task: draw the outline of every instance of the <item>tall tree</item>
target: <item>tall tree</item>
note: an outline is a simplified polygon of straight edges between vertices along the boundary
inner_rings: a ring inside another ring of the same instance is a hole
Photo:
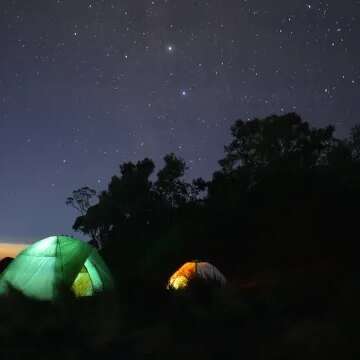
[[[327,152],[334,144],[334,140],[333,136],[334,128],[331,126],[321,129],[313,129],[295,113],[291,113],[281,116],[272,115],[263,119],[255,119],[247,122],[239,120],[231,127],[231,131],[233,139],[231,143],[225,147],[225,158],[220,161],[223,171],[227,172],[235,169],[238,167],[249,167],[254,168],[265,167],[270,165],[275,166],[280,163],[283,165],[301,167],[310,167],[323,163],[326,159]]]
[[[91,201],[96,195],[96,190],[92,189],[86,186],[72,192],[72,196],[68,197],[66,200],[66,205],[68,205],[72,207],[78,211],[81,215],[85,215],[87,211],[91,205]]]
[[[87,213],[92,204],[92,201],[96,195],[96,190],[93,189],[87,186],[85,186],[72,192],[72,196],[69,196],[66,200],[66,205],[71,206],[80,213],[80,218],[83,218]],[[97,230],[91,229],[86,233],[90,236],[91,240],[90,242],[95,246],[99,248],[101,247],[101,242],[98,235]]]

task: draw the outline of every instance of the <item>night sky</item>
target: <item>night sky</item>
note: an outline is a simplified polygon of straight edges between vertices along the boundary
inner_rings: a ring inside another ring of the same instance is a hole
[[[314,126],[336,125],[337,136],[345,136],[358,120],[360,85],[360,1],[240,0],[117,0],[1,0],[0,19],[0,216],[0,241],[15,242],[29,242],[54,234],[72,234],[71,227],[77,213],[65,205],[66,198],[74,190],[87,185],[99,190],[104,189],[120,163],[151,157],[160,167],[165,153],[174,152],[186,160],[189,167],[189,178],[200,176],[208,178],[217,167],[217,162],[223,155],[223,147],[230,139],[229,128],[236,119],[246,119],[295,111]]]

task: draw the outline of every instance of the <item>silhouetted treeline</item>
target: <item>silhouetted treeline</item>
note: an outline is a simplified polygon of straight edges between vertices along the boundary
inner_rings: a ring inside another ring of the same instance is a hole
[[[45,359],[81,358],[136,359],[266,359],[357,359],[360,355],[358,336],[360,289],[358,262],[358,219],[360,195],[360,128],[355,126],[347,139],[336,139],[333,127],[320,129],[312,128],[295,113],[244,122],[239,120],[232,127],[232,141],[225,148],[225,155],[209,182],[199,179],[189,182],[185,180],[186,164],[172,153],[164,157],[165,165],[155,174],[154,163],[149,159],[121,164],[119,174],[113,177],[107,189],[98,195],[88,186],[75,191],[66,201],[80,212],[73,228],[89,235],[94,246],[99,246],[117,282],[117,291],[77,299],[71,292],[53,303],[29,299],[14,289],[6,296],[0,297],[0,359],[28,358]],[[195,281],[183,291],[169,291],[165,288],[168,278],[178,266],[191,259],[207,260],[217,266],[228,279],[226,287],[210,286],[207,282]]]
[[[169,274],[185,261],[192,259],[204,259],[213,263],[221,269],[230,280],[260,279],[262,274],[285,274],[303,269],[336,269],[353,265],[356,261],[358,218],[360,203],[360,127],[355,127],[347,139],[339,139],[334,136],[334,127],[314,128],[294,113],[247,121],[237,120],[231,128],[232,140],[225,148],[225,157],[219,161],[220,168],[213,175],[210,181],[197,179],[190,183],[185,180],[186,163],[172,153],[164,157],[165,165],[153,177],[155,169],[154,162],[147,158],[136,163],[129,162],[120,165],[120,174],[113,176],[107,189],[99,194],[95,205],[90,205],[94,193],[88,187],[75,191],[67,203],[77,207],[81,214],[75,221],[74,229],[89,235],[95,243],[101,244],[103,253],[115,275],[122,284],[136,284],[142,287],[164,286]]]

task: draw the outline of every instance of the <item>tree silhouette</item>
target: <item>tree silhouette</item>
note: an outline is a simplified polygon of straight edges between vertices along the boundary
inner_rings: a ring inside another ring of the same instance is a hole
[[[91,201],[96,195],[96,190],[93,189],[87,186],[74,190],[71,196],[66,199],[66,205],[70,206],[77,210],[80,214],[80,217],[84,217],[91,205]],[[90,229],[88,233],[91,239],[90,243],[99,249],[101,246],[101,242],[98,233],[94,229]],[[79,230],[76,228],[75,226],[76,230]]]
[[[231,127],[231,131],[233,138],[232,142],[225,148],[226,157],[219,162],[224,172],[228,172],[242,166],[255,168],[269,166],[276,166],[279,162],[283,166],[289,166],[310,167],[324,163],[327,152],[334,144],[335,139],[333,137],[334,128],[330,126],[323,129],[313,129],[295,113],[290,113],[282,116],[273,115],[263,119],[256,119],[246,122],[239,120]]]
[[[205,182],[198,178],[192,183],[187,183],[183,178],[186,171],[186,165],[184,161],[173,154],[169,154],[164,157],[165,164],[158,172],[153,181],[152,177],[155,167],[153,160],[145,159],[136,163],[128,162],[120,165],[120,175],[113,176],[106,190],[99,194],[97,203],[89,207],[75,220],[74,229],[90,235],[103,245],[105,254],[110,260],[119,273],[125,272],[128,267],[137,268],[128,276],[138,277],[137,273],[146,272],[145,268],[151,266],[152,260],[171,248],[170,242],[176,242],[167,235],[176,224],[184,208],[197,201],[197,197],[205,188]],[[117,257],[121,252],[123,261],[119,264]]]
[[[96,195],[96,191],[86,186],[76,190],[74,190],[71,196],[66,199],[66,205],[68,205],[72,207],[78,211],[81,215],[85,215],[88,209],[91,205],[91,199]]]
[[[335,139],[333,127],[313,128],[297,114],[290,113],[281,116],[273,115],[264,118],[247,121],[237,120],[231,128],[232,139],[225,149],[225,157],[219,161],[220,169],[215,171],[210,182],[199,178],[189,183],[185,178],[187,168],[185,161],[172,153],[164,156],[164,165],[154,176],[155,166],[153,160],[147,159],[133,163],[128,161],[120,166],[120,174],[112,177],[107,189],[98,195],[96,204],[89,206],[91,192],[78,193],[67,202],[72,206],[76,204],[82,212],[74,224],[74,229],[94,237],[103,244],[103,251],[114,271],[122,278],[122,282],[141,284],[163,283],[165,275],[185,261],[197,258],[213,262],[229,276],[260,271],[281,271],[313,262],[323,263],[325,258],[341,254],[342,264],[352,257],[356,246],[349,232],[356,231],[356,216],[360,199],[360,130],[356,127],[352,130],[349,139]]]
[[[185,162],[181,159],[176,158],[175,154],[171,153],[164,157],[165,165],[157,174],[157,180],[155,184],[155,189],[159,196],[167,204],[169,208],[175,208],[180,206],[188,201],[189,193],[189,185],[182,178],[184,175],[187,168]]]

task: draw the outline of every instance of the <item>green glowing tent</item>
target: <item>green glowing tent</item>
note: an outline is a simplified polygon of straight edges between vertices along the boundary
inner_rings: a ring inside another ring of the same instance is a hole
[[[97,292],[113,289],[113,281],[109,270],[104,262],[95,248],[84,242],[68,236],[52,236],[39,241],[28,247],[17,255],[17,256],[1,275],[0,280],[0,294],[4,294],[8,291],[9,285],[19,290],[24,294],[34,298],[46,300],[53,300],[59,297],[64,290],[72,290],[76,296],[90,296]]]

